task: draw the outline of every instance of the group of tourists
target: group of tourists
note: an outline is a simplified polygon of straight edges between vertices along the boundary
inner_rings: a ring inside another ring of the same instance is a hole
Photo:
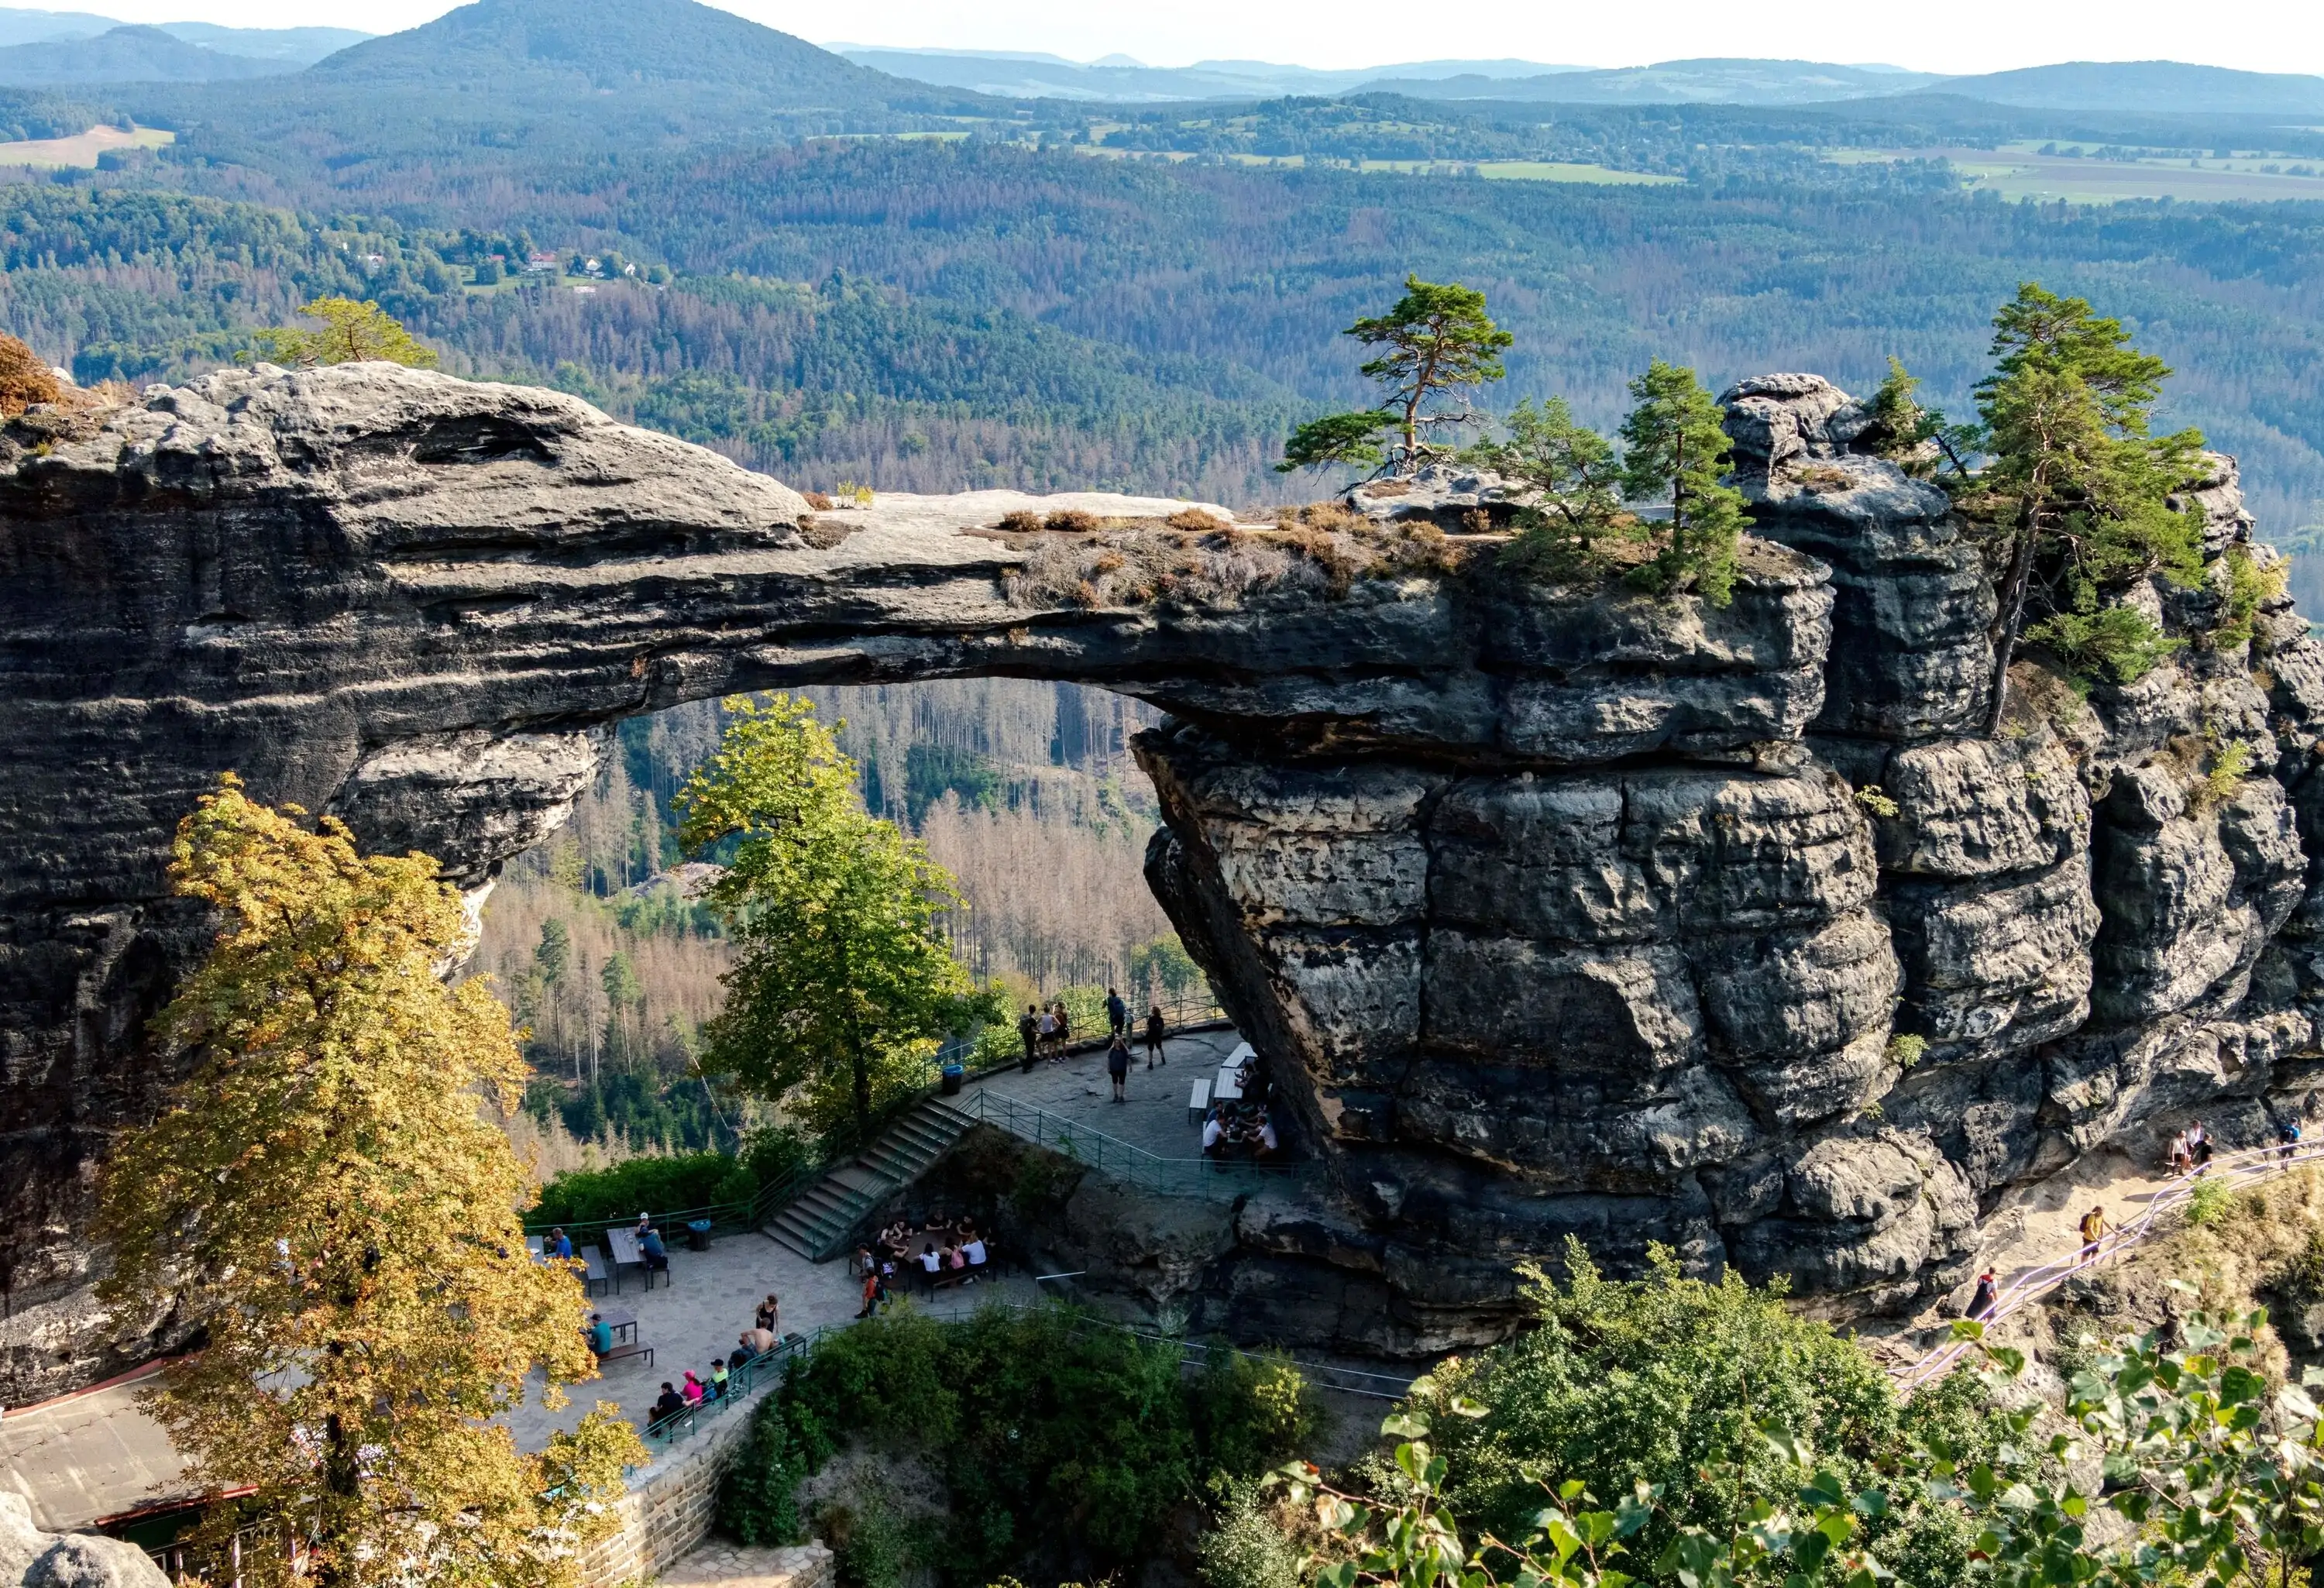
[[[859,1320],[871,1316],[890,1303],[899,1275],[915,1279],[927,1293],[953,1285],[973,1286],[993,1263],[987,1242],[966,1218],[954,1222],[938,1218],[916,1233],[901,1219],[883,1229],[872,1244],[858,1249],[854,1263],[863,1281]]]
[[[1023,1048],[1022,1069],[1029,1073],[1040,1059],[1063,1060],[1073,1039],[1072,1018],[1063,999],[1056,999],[1047,1009],[1029,1003],[1017,1024]],[[1124,1101],[1123,1090],[1130,1066],[1131,1013],[1117,988],[1110,987],[1104,1007],[1111,1034],[1106,1060],[1114,1083],[1115,1101]],[[1154,1002],[1140,1024],[1148,1070],[1167,1064],[1165,1046],[1167,1026],[1161,1006]]]
[[[2207,1170],[2214,1152],[2213,1145],[2203,1124],[2199,1121],[2175,1134],[2170,1144],[2167,1156],[2168,1173],[2173,1177]]]
[[[1203,1127],[1202,1151],[1206,1158],[1250,1157],[1256,1159],[1269,1159],[1280,1153],[1280,1140],[1266,1103],[1248,1100],[1239,1103],[1213,1103]]]
[[[664,1381],[650,1412],[649,1429],[658,1430],[686,1412],[723,1400],[733,1391],[733,1379],[749,1362],[776,1351],[779,1343],[779,1304],[777,1296],[770,1292],[755,1310],[752,1326],[740,1334],[736,1348],[724,1358],[713,1358],[703,1374],[685,1371],[681,1383]],[[593,1315],[591,1344],[602,1353],[611,1347],[611,1330]],[[596,1330],[605,1328],[605,1346],[597,1346]]]

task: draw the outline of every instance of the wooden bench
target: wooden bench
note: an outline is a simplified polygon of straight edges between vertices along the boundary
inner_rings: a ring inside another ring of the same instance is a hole
[[[1211,1082],[1206,1079],[1196,1079],[1192,1085],[1189,1105],[1190,1113],[1194,1122],[1199,1124],[1206,1114],[1210,1105],[1211,1093]]]
[[[585,1295],[589,1293],[593,1288],[609,1285],[609,1275],[603,1257],[596,1251],[583,1249],[577,1253],[584,1270]]]
[[[616,1362],[642,1356],[649,1368],[654,1364],[654,1347],[633,1342],[626,1343],[617,1343],[610,1351],[597,1357],[597,1363],[602,1368]]]

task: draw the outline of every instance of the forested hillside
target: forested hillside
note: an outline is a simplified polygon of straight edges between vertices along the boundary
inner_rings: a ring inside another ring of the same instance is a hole
[[[934,857],[958,878],[969,905],[946,919],[961,956],[982,982],[1001,982],[1017,998],[1108,983],[1160,992],[1185,984],[1192,971],[1141,875],[1144,849],[1159,819],[1151,787],[1128,753],[1129,735],[1157,718],[1149,706],[1099,690],[1023,680],[991,679],[806,691],[858,765],[868,807],[926,840]],[[622,724],[597,781],[564,830],[508,867],[487,905],[475,970],[492,976],[528,1027],[549,1168],[576,1167],[575,1141],[624,1149],[697,1147],[730,1140],[735,1105],[715,1098],[693,1067],[696,1030],[719,1007],[730,953],[715,919],[691,898],[669,800],[716,744],[724,714],[707,700]]]

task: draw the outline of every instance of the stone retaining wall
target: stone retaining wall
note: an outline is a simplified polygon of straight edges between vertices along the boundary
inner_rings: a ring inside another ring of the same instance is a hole
[[[715,1518],[718,1484],[726,1462],[747,1437],[753,1409],[747,1403],[714,1420],[632,1477],[628,1492],[616,1504],[621,1525],[586,1551],[579,1581],[582,1588],[616,1588],[620,1584],[645,1582],[661,1575],[708,1536]]]

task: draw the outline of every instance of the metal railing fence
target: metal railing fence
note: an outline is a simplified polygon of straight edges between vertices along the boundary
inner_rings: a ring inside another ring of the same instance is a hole
[[[1226,1200],[1268,1187],[1300,1182],[1315,1177],[1321,1167],[1310,1159],[1275,1163],[1162,1156],[1035,1105],[984,1088],[960,1098],[941,1100],[940,1105],[1059,1153],[1130,1187],[1157,1195]]]
[[[2117,1254],[2134,1249],[2168,1228],[2166,1218],[2184,1208],[2206,1182],[2236,1186],[2249,1185],[2324,1158],[2324,1143],[2258,1147],[2217,1156],[2208,1164],[2177,1177],[2153,1196],[2137,1217],[2104,1235],[2091,1253],[2078,1242],[2073,1255],[2025,1271],[2006,1285],[1980,1319],[1988,1327],[2036,1301],[2077,1275],[2101,1266]],[[1977,1349],[1975,1341],[1955,1338],[1947,1341],[1914,1361],[1891,1370],[1902,1394],[1909,1397],[1914,1390],[1944,1376]]]

